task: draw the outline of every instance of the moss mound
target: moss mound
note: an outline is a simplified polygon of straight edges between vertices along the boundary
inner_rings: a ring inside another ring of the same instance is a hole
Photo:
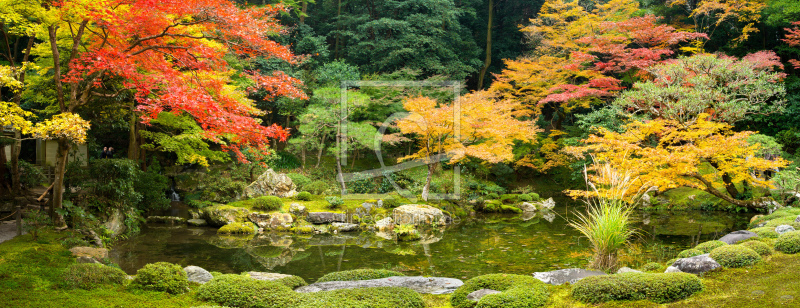
[[[301,191],[303,192],[299,192],[295,197],[295,199],[302,201],[311,201],[312,199],[312,194],[306,191]]]
[[[788,254],[795,254],[800,252],[800,231],[790,231],[792,232],[787,232],[779,236],[774,245],[775,250]]]
[[[734,268],[744,267],[752,265],[760,261],[761,259],[760,255],[755,251],[745,246],[739,245],[729,245],[725,246],[719,247],[711,251],[709,256],[721,265],[725,267]]]
[[[663,265],[660,264],[656,262],[649,262],[641,267],[641,270],[647,272],[651,272],[660,271],[663,269]]]
[[[573,284],[572,296],[583,302],[590,303],[599,303],[617,300],[648,300],[658,303],[666,303],[684,299],[698,292],[702,291],[704,287],[701,279],[694,275],[686,273],[625,273],[612,275],[587,277]]]
[[[780,222],[793,222],[800,213],[800,208],[781,208],[773,213],[756,219],[751,222],[750,225],[751,228],[756,226],[767,221],[768,225],[771,221],[777,221],[772,224],[774,224],[773,228],[783,223]],[[794,227],[797,228],[797,226]]]
[[[283,204],[281,198],[274,196],[265,196],[254,199],[253,208],[261,210],[270,211],[276,211],[281,208]]]
[[[148,264],[137,271],[137,275],[130,285],[133,287],[148,290],[164,292],[172,294],[180,294],[186,292],[188,288],[188,281],[187,276],[181,266],[165,262],[159,262]]]
[[[776,238],[780,235],[774,230],[776,228],[772,227],[774,228],[768,227],[761,227],[759,228],[752,229],[749,231],[756,233],[759,237],[766,238]]]
[[[217,232],[219,234],[254,234],[258,232],[258,228],[254,224],[250,222],[244,222],[240,223],[231,223],[224,226],[218,229]]]
[[[308,285],[308,284],[302,277],[291,275],[292,276],[281,278],[273,281],[283,284],[291,289],[296,289],[296,288]]]
[[[451,299],[451,303],[454,308],[464,308],[479,307],[483,308],[496,307],[537,307],[544,306],[547,302],[550,293],[544,283],[537,279],[526,275],[502,274],[491,274],[475,277],[467,281],[452,294]],[[501,291],[501,293],[487,295],[482,298],[476,303],[467,299],[467,295],[481,289],[489,289]]]
[[[229,274],[216,277],[212,280],[200,287],[196,295],[198,299],[232,307],[249,308],[275,308],[296,307],[300,302],[302,296],[280,282],[256,280],[246,276]]]
[[[678,258],[687,258],[696,256],[704,254],[704,252],[700,250],[696,249],[689,249],[682,251],[678,254]]]
[[[71,265],[64,271],[63,275],[65,282],[65,286],[73,288],[78,288],[88,290],[93,289],[102,285],[119,284],[124,284],[127,275],[121,269],[100,264],[94,263],[87,263],[85,264],[75,264]]]
[[[765,243],[758,241],[748,241],[737,244],[751,249],[757,253],[761,256],[767,256],[772,254],[773,250],[770,246]]]
[[[728,245],[727,243],[720,241],[717,240],[713,241],[708,241],[700,244],[695,247],[694,249],[702,251],[704,253],[709,253],[716,248]]]
[[[358,269],[356,270],[352,270],[328,273],[317,280],[316,282],[341,281],[348,281],[365,280],[378,279],[396,276],[406,276],[400,272],[378,269]]]
[[[295,308],[315,308],[324,307],[347,308],[425,308],[425,303],[421,295],[411,289],[405,288],[401,288],[381,287],[381,288],[347,289],[310,293],[306,294],[302,302]]]

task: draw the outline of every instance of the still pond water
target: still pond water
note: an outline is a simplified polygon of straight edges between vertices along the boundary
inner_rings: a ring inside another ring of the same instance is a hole
[[[250,271],[263,271],[297,275],[311,283],[328,272],[364,268],[378,268],[398,270],[410,275],[442,276],[465,279],[484,274],[495,273],[529,274],[533,272],[586,266],[591,255],[591,245],[566,223],[576,210],[582,210],[578,205],[557,206],[555,210],[546,214],[526,215],[481,215],[463,220],[418,242],[402,242],[381,238],[370,233],[341,233],[337,235],[294,235],[275,233],[246,236],[216,235],[216,228],[180,227],[152,224],[144,228],[140,234],[113,247],[110,258],[130,275],[146,264],[163,261],[183,265],[196,265],[211,271],[234,273]],[[643,233],[620,258],[622,265],[633,267],[652,261],[663,263],[672,258],[680,251],[702,241],[717,239],[728,232],[745,228],[750,215],[715,212],[687,211],[637,212],[638,224]]]

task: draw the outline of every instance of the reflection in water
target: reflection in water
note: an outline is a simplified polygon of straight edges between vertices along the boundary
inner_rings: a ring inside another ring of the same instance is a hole
[[[161,227],[154,225],[144,228],[141,234],[114,247],[111,253],[112,259],[131,275],[145,264],[161,261],[200,266],[210,271],[237,273],[248,271],[265,271],[297,275],[311,282],[329,272],[362,268],[386,268],[404,271],[410,275],[429,275],[463,278],[497,272],[521,274],[565,268],[586,266],[591,253],[589,242],[565,224],[568,210],[556,208],[557,212],[539,213],[532,215],[487,215],[465,220],[437,233],[429,233],[418,242],[396,242],[388,235],[380,236],[370,233],[343,233],[335,235],[313,235],[265,234],[246,236],[217,235],[214,228]],[[733,214],[686,211],[682,212],[641,212],[639,219],[643,235],[621,259],[625,265],[634,267],[649,261],[663,262],[673,257],[679,251],[701,241],[716,239],[730,231],[744,228],[747,216]]]

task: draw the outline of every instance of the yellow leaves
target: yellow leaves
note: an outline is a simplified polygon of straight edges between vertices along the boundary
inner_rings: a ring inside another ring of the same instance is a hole
[[[63,138],[79,144],[85,143],[86,135],[90,127],[89,121],[83,120],[79,115],[72,113],[64,113],[53,116],[53,118],[36,124],[29,132],[36,138],[47,139],[58,139]]]
[[[754,24],[761,21],[761,12],[766,6],[766,0],[703,0],[694,8],[690,8],[691,12],[690,16],[694,19],[700,31],[711,34],[720,26],[725,23],[732,23],[736,22],[745,24],[739,29],[740,35],[733,40],[738,44],[748,39],[750,34],[758,32]],[[673,1],[670,5],[686,5],[685,1]],[[737,28],[734,25],[733,29]]]
[[[30,129],[32,125],[26,118],[34,117],[32,113],[22,109],[16,104],[9,102],[0,101],[0,126],[4,127],[6,126],[10,126],[24,134],[26,134]]]

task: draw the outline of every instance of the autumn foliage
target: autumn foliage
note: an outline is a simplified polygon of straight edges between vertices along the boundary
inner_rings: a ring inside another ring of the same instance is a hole
[[[786,38],[782,40],[790,46],[800,46],[800,21],[793,22],[794,28],[788,28],[784,29],[787,31]],[[800,60],[796,59],[792,59],[788,61],[796,68],[800,70]]]

